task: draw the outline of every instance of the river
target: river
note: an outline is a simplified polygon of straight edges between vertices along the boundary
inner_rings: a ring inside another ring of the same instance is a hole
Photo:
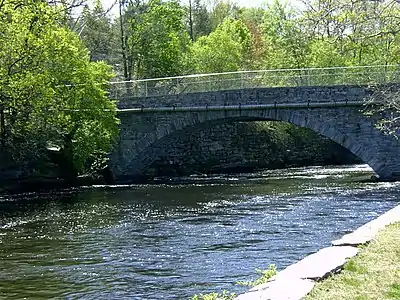
[[[255,268],[266,269],[272,263],[280,269],[325,246],[334,240],[376,217],[399,203],[399,183],[373,183],[360,180],[373,174],[366,165],[340,167],[311,167],[207,178],[191,178],[184,184],[160,184],[86,188],[59,192],[4,196],[0,200],[0,298],[13,299],[47,299],[51,298],[78,299],[187,299],[194,294],[225,290],[243,292],[248,288],[236,285],[237,281],[255,279]]]

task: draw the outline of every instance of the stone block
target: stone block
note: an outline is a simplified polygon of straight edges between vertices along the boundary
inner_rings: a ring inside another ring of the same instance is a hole
[[[309,279],[318,281],[342,269],[343,266],[349,258],[356,256],[358,252],[358,248],[347,246],[342,247],[332,247],[324,248],[315,253],[308,256],[296,263],[288,267],[277,274],[276,278],[277,282],[281,278],[290,278]]]
[[[383,229],[388,225],[396,222],[400,222],[400,206],[397,206],[381,216],[374,220],[362,226],[353,232],[349,234],[345,235],[340,239],[333,241],[332,244],[334,246],[355,246],[368,243],[374,239],[377,235],[379,231]]]
[[[305,297],[313,288],[315,284],[314,281],[295,278],[281,278],[281,280],[272,281],[267,284],[263,289],[255,289],[250,292],[238,296],[235,300],[299,300]]]

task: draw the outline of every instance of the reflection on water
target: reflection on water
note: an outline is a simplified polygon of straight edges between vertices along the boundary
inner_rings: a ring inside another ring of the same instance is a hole
[[[184,299],[196,293],[203,293],[225,289],[240,292],[247,288],[234,285],[236,281],[253,279],[255,268],[267,268],[271,262],[282,268],[317,250],[345,233],[350,231],[396,205],[399,187],[399,183],[368,183],[358,180],[373,175],[367,166],[317,167],[271,171],[227,177],[219,176],[212,178],[188,178],[186,184],[137,185],[67,191],[63,193],[22,195],[0,199],[0,298],[15,299],[81,298],[88,299]]]

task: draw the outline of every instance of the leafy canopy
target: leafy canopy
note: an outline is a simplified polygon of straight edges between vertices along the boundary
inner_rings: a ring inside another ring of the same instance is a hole
[[[248,53],[251,53],[252,41],[251,33],[246,25],[240,20],[235,20],[231,18],[227,18],[218,28],[207,36],[200,37],[191,47],[191,56],[193,61],[194,71],[198,73],[226,72],[240,70],[245,66],[248,59]]]
[[[113,75],[110,67],[102,62],[91,62],[88,51],[76,34],[59,24],[63,14],[58,8],[50,7],[45,1],[24,0],[6,1],[0,7],[0,67],[0,104],[5,116],[4,128],[2,128],[2,144],[16,161],[41,157],[49,144],[58,146],[76,173],[83,172],[90,162],[102,157],[109,151],[113,141],[118,132],[118,124],[115,104],[108,99],[106,90]]]

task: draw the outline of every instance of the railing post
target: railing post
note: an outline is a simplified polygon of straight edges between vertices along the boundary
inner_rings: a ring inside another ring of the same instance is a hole
[[[176,78],[176,94],[179,94],[179,87],[180,85],[179,78],[180,77]]]
[[[110,97],[116,99],[118,96],[115,90],[114,84],[111,84],[110,82],[109,93]]]
[[[388,83],[387,82],[387,67],[385,64],[384,71],[384,84]]]
[[[145,95],[147,98],[148,94],[148,83],[149,82],[145,81]]]
[[[125,83],[125,87],[126,91],[125,94],[131,96],[133,96],[132,87],[132,82],[130,81],[126,81]]]

